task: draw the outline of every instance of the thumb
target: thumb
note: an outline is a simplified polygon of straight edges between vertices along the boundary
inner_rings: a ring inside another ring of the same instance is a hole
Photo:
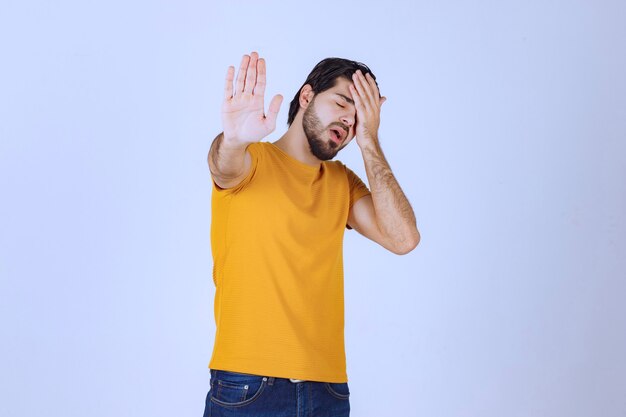
[[[275,127],[275,123],[283,100],[283,96],[279,94],[273,97],[270,103],[267,115],[266,114],[267,123]]]
[[[381,99],[380,104],[380,105],[382,108],[382,104],[387,100],[386,97],[383,96]]]

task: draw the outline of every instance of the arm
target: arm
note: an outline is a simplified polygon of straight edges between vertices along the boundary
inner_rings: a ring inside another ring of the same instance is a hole
[[[354,85],[350,87],[357,111],[357,124],[356,128],[357,142],[361,150],[372,195],[361,198],[354,203],[349,214],[348,224],[360,233],[375,241],[396,254],[406,254],[415,248],[420,240],[420,235],[416,225],[416,220],[411,206],[395,178],[379,144],[378,137],[378,128],[380,121],[380,108],[386,99],[379,96],[378,89],[374,80],[368,73],[365,77],[358,71],[353,77]]]
[[[364,160],[366,171],[372,194],[361,198],[354,203],[349,213],[348,224],[360,233],[396,254],[406,254],[415,248],[419,242],[420,236],[413,211],[410,204],[394,176],[377,141],[370,147],[362,148],[362,153]]]
[[[224,101],[222,107],[222,122],[224,131],[217,136],[212,143],[207,159],[210,171],[215,182],[220,188],[230,188],[235,186],[243,180],[251,168],[251,155],[246,149],[249,144],[260,140],[274,130],[277,116],[282,100],[282,95],[275,95],[270,104],[267,118],[264,113],[264,96],[266,81],[266,68],[264,58],[258,58],[257,52],[253,52],[249,55],[243,55],[235,87],[233,91],[234,70],[233,65],[228,67],[224,92]]]
[[[251,166],[251,158],[250,154],[246,149],[247,145],[240,145],[224,139],[224,135],[222,131],[214,140],[211,145],[207,159],[210,171],[215,182],[219,187],[224,189],[234,187],[240,183],[245,177],[249,171]]]

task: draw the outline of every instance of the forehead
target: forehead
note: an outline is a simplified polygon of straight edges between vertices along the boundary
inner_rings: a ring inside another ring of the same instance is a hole
[[[342,98],[346,101],[353,103],[352,95],[349,89],[349,85],[353,85],[353,82],[343,77],[339,77],[336,81],[335,85],[331,88],[325,91],[329,94]]]

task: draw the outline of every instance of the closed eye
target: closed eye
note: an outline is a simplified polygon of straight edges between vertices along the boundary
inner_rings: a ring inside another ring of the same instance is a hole
[[[339,107],[344,108],[344,106],[340,105],[342,104],[336,103]]]

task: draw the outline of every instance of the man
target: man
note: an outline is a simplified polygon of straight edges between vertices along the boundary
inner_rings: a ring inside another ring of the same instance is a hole
[[[379,94],[375,77],[364,64],[339,58],[328,58],[316,65],[290,105],[287,132],[274,143],[259,141],[274,130],[283,96],[277,95],[270,102],[268,115],[264,114],[266,67],[264,59],[253,53],[243,56],[234,88],[234,67],[228,67],[222,113],[223,132],[214,139],[209,152],[208,162],[213,181],[211,238],[214,266],[216,337],[210,364],[211,386],[206,401],[205,416],[237,415],[254,416],[291,416],[296,415],[341,417],[349,415],[349,393],[345,363],[342,243],[345,228],[352,229],[397,254],[406,254],[416,247],[420,239],[413,211],[384,157],[378,139],[381,105],[386,99]],[[330,160],[355,137],[362,154],[371,192],[357,175],[339,161]]]

